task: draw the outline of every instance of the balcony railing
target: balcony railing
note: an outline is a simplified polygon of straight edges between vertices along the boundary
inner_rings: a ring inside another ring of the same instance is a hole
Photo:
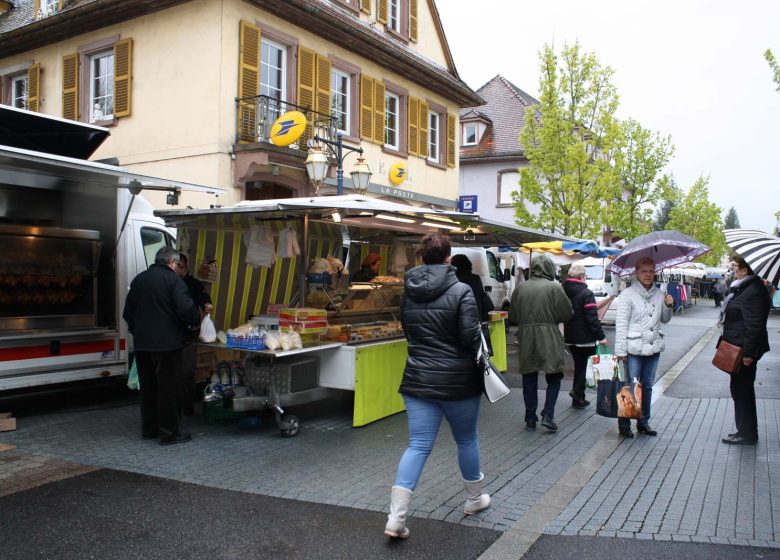
[[[337,130],[337,119],[331,116],[314,111],[310,108],[282,101],[263,95],[253,97],[237,98],[238,117],[237,136],[237,142],[270,142],[270,134],[273,123],[283,114],[289,111],[299,111],[305,115],[307,123],[306,129],[300,139],[288,147],[295,149],[307,150],[307,141],[315,135],[328,139],[335,139]]]

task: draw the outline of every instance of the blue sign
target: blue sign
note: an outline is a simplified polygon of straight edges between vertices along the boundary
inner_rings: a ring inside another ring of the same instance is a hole
[[[459,202],[458,206],[460,212],[469,213],[476,213],[478,204],[478,195],[464,195],[459,197]]]

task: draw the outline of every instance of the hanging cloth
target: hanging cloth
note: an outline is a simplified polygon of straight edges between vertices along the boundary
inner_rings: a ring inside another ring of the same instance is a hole
[[[276,259],[276,255],[274,251],[273,234],[267,227],[262,227],[258,225],[254,225],[250,227],[249,235],[243,235],[245,244],[247,248],[246,263],[254,267],[259,267],[270,268],[274,263]]]
[[[405,246],[400,243],[394,243],[392,251],[391,266],[391,270],[398,273],[404,272],[409,263]]]
[[[279,233],[277,248],[277,253],[280,258],[291,258],[301,254],[295,230],[287,224]]]

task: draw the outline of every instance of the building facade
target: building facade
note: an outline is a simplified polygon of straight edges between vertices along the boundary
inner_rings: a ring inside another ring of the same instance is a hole
[[[458,108],[481,103],[482,99],[459,79],[433,0],[45,0],[12,0],[0,6],[0,102],[109,128],[112,134],[92,159],[111,159],[137,172],[230,189],[218,202],[204,197],[198,205],[313,194],[304,165],[308,150],[307,140],[317,135],[334,140],[339,129],[346,145],[361,146],[372,175],[369,194],[454,207],[458,192]],[[271,143],[271,124],[290,109],[305,113],[307,126],[301,139],[287,147]],[[389,168],[400,161],[406,169],[404,181],[397,186],[390,181]],[[352,192],[349,171],[357,156],[345,157],[345,194]],[[319,193],[334,192],[335,167]],[[156,207],[166,201],[147,195]]]

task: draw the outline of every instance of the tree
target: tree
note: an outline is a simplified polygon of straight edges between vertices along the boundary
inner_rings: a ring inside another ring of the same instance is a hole
[[[643,128],[636,120],[628,119],[620,123],[621,138],[619,147],[615,151],[615,169],[622,191],[621,197],[609,205],[609,222],[612,228],[622,233],[625,238],[629,239],[650,231],[652,227],[652,209],[664,193],[665,185],[657,176],[667,164],[674,152],[670,136],[662,137],[659,133]]]
[[[659,186],[661,203],[656,212],[656,216],[653,221],[652,227],[653,231],[661,231],[666,229],[671,216],[671,210],[678,203],[682,196],[682,192],[677,185],[673,175],[662,177],[659,182]]]
[[[776,91],[780,92],[780,65],[777,61],[772,52],[771,49],[767,49],[764,54],[764,57],[768,63],[773,73],[773,80],[777,86]]]
[[[734,207],[731,207],[727,213],[724,222],[724,229],[739,229],[740,227],[739,219],[736,211]]]
[[[593,53],[583,53],[576,42],[573,46],[564,45],[559,60],[550,46],[546,44],[541,54],[540,104],[526,109],[526,124],[519,139],[530,164],[520,170],[520,195],[515,197],[516,220],[518,224],[582,238],[598,236],[605,221],[603,202],[617,198],[617,179],[611,166],[612,153],[619,138],[619,126],[614,116],[618,103],[618,96],[611,81],[613,70],[602,66]]]
[[[675,229],[709,246],[711,251],[699,260],[716,267],[726,250],[725,237],[723,233],[722,210],[715,204],[709,201],[708,183],[710,178],[701,177],[695,181],[688,191],[672,209],[667,229]]]

